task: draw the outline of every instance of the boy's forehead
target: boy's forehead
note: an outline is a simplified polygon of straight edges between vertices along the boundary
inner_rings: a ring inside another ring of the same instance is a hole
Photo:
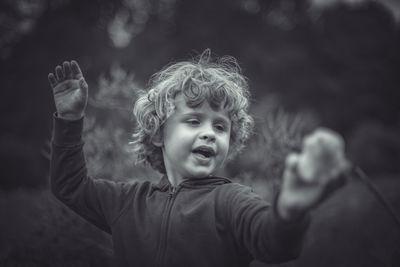
[[[213,109],[210,105],[206,99],[203,103],[196,107],[192,107],[188,106],[185,98],[180,94],[174,98],[175,111],[182,114],[196,113],[207,112],[212,112],[225,119],[229,121],[230,121],[230,117],[228,111],[225,109],[221,108],[217,110]]]

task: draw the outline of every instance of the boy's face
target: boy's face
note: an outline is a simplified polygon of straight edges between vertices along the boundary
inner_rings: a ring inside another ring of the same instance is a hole
[[[226,111],[222,110],[214,111],[206,101],[200,106],[195,108],[188,107],[183,96],[179,93],[175,98],[174,103],[176,108],[173,114],[168,118],[163,127],[162,136],[162,141],[158,145],[162,147],[164,162],[169,180],[178,183],[187,178],[202,178],[214,173],[223,163],[227,155],[229,148],[231,121]]]

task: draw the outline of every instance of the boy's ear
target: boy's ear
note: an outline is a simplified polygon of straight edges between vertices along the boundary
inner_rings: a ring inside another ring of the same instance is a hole
[[[156,146],[157,147],[162,147],[163,145],[163,143],[162,134],[160,130],[158,131],[157,132],[152,139],[152,144]]]

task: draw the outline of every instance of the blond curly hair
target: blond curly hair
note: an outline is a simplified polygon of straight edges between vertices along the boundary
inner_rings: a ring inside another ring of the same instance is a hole
[[[163,124],[175,110],[173,102],[178,93],[182,93],[188,106],[192,108],[200,106],[204,101],[208,102],[213,109],[217,110],[221,108],[227,111],[231,120],[231,125],[230,147],[228,155],[228,160],[233,158],[243,149],[245,142],[251,134],[254,123],[253,119],[248,113],[250,95],[246,78],[241,74],[241,70],[235,58],[228,56],[213,59],[208,48],[199,56],[189,61],[178,62],[167,66],[160,71],[154,74],[150,80],[148,91],[141,91],[139,96],[134,106],[133,113],[137,121],[136,129],[132,137],[132,149],[136,156],[136,163],[150,164],[156,170],[162,173],[166,173],[161,148],[154,145],[152,141],[161,131]]]

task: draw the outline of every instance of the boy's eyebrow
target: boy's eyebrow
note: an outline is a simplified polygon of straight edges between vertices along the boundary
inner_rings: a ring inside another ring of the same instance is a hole
[[[186,116],[194,116],[203,117],[204,115],[205,114],[199,111],[191,111],[189,112],[184,113],[181,115]],[[229,125],[230,123],[230,118],[225,115],[223,115],[219,114],[218,116],[217,114],[217,119]]]

